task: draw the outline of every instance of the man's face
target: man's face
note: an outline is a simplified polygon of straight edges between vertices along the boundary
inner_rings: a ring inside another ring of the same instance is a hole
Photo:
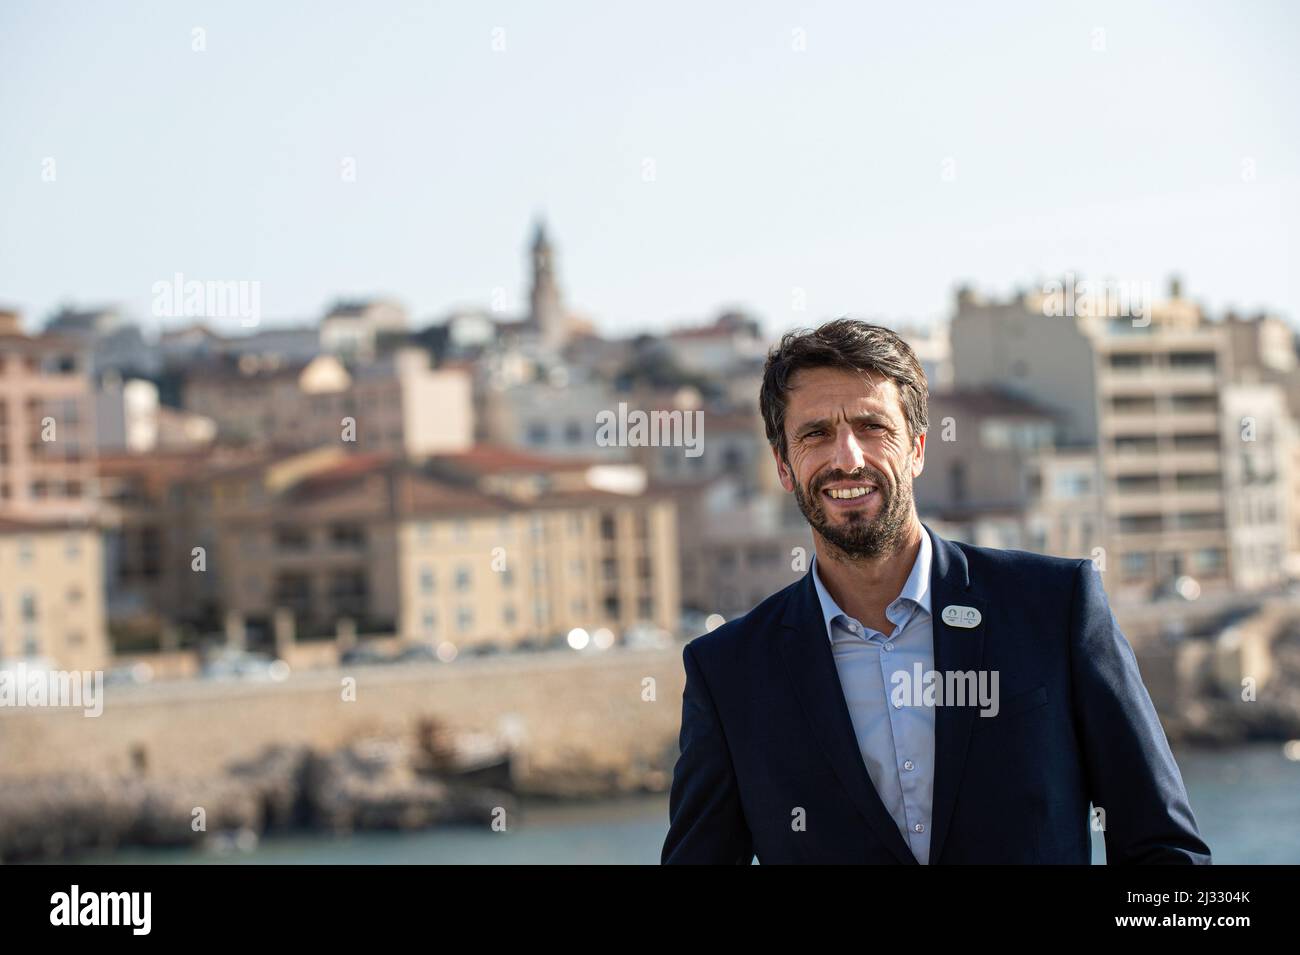
[[[785,422],[788,461],[773,447],[783,488],[794,493],[801,511],[817,534],[852,558],[869,558],[888,552],[906,529],[913,512],[912,481],[923,470],[925,434],[910,442],[896,383],[879,373],[859,373],[829,368],[802,369],[792,377]]]

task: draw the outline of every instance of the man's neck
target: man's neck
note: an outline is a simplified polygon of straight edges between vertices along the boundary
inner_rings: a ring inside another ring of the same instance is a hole
[[[848,615],[887,635],[892,634],[893,625],[885,615],[885,609],[899,594],[906,583],[921,547],[921,534],[926,533],[915,516],[892,550],[875,557],[852,559],[814,533],[818,576],[835,603]]]

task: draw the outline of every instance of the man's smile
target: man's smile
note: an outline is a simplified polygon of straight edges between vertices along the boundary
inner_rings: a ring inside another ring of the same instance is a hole
[[[831,503],[833,507],[841,509],[859,506],[868,502],[878,496],[878,490],[877,485],[865,482],[836,482],[820,490],[823,499]]]

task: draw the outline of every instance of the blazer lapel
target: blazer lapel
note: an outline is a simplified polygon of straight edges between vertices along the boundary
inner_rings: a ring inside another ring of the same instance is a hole
[[[931,576],[931,613],[936,671],[942,675],[952,671],[977,671],[981,669],[985,638],[986,604],[971,585],[966,557],[960,548],[925,527],[933,542]],[[933,828],[928,857],[932,863],[939,858],[947,835],[963,772],[971,733],[977,713],[977,706],[936,706],[935,735],[935,773],[931,819]],[[943,610],[950,605],[975,608],[980,614],[980,622],[972,628],[955,627],[943,622]]]
[[[918,863],[874,788],[862,758],[833,657],[810,569],[794,590],[782,617],[779,644],[788,672],[816,738],[850,797],[879,839],[904,864]]]

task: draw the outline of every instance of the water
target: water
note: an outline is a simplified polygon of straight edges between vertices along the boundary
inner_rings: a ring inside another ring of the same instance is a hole
[[[315,835],[266,839],[254,851],[132,850],[85,858],[89,863],[314,864],[363,863],[377,864],[462,863],[495,864],[565,863],[586,864],[657,864],[667,826],[667,795],[656,795],[587,803],[550,803],[526,802],[506,833],[475,827],[456,827],[416,833],[372,833],[336,838]],[[1269,743],[1223,750],[1183,750],[1177,755],[1198,824],[1218,863],[1271,864],[1300,864],[1300,763],[1283,757],[1281,744]],[[1094,863],[1105,861],[1101,833],[1094,833]]]

